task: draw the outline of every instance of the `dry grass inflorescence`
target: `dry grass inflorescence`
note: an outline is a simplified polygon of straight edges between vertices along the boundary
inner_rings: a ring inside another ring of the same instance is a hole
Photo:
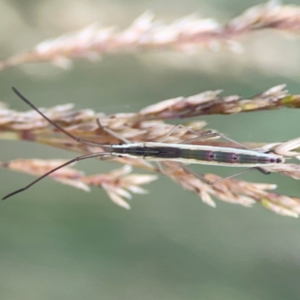
[[[99,28],[92,26],[80,32],[43,42],[30,51],[17,55],[0,62],[0,70],[25,63],[48,61],[63,67],[69,67],[72,59],[78,57],[94,59],[102,55],[125,52],[161,50],[166,49],[174,51],[195,52],[200,47],[206,47],[213,50],[217,47],[225,46],[234,51],[240,49],[237,39],[254,31],[266,29],[294,34],[300,34],[300,8],[295,6],[281,6],[273,1],[253,7],[223,26],[212,20],[189,17],[178,20],[168,25],[154,20],[154,16],[148,12],[135,20],[131,26],[123,31],[118,31],[113,28]],[[289,94],[283,85],[278,85],[247,99],[235,95],[222,96],[220,91],[206,91],[196,95],[169,99],[147,107],[135,113],[121,113],[110,115],[103,113],[97,113],[90,109],[75,111],[70,103],[41,110],[49,118],[74,136],[102,144],[117,144],[123,142],[118,137],[134,142],[160,142],[174,126],[165,122],[169,120],[181,120],[187,118],[213,114],[233,114],[285,108],[300,108],[300,95]],[[147,192],[142,186],[158,178],[158,174],[167,176],[184,188],[196,194],[208,205],[215,207],[214,198],[227,202],[250,207],[256,202],[276,213],[297,218],[300,213],[300,199],[271,192],[277,187],[273,184],[252,183],[235,179],[227,179],[212,185],[203,180],[186,166],[174,161],[162,162],[160,167],[143,159],[119,158],[114,157],[109,159],[124,164],[124,167],[105,174],[87,175],[69,166],[52,173],[48,176],[59,182],[87,191],[93,186],[102,187],[116,204],[128,209],[130,208],[127,200],[131,198],[131,193],[142,194]],[[9,109],[3,104],[0,108],[0,139],[25,140],[40,143],[82,154],[94,153],[104,151],[101,146],[76,142],[52,126],[35,111],[19,112]],[[18,159],[1,163],[1,167],[40,176],[65,162],[61,160]],[[245,146],[263,151],[272,151],[287,158],[300,159],[300,137],[289,141],[270,144],[258,143],[245,143]],[[165,138],[164,143],[176,143],[197,138],[197,133],[204,132],[206,124],[202,121],[186,123]],[[285,163],[265,167],[266,171],[279,173],[294,179],[300,179],[300,165],[291,163],[287,159]],[[196,144],[238,148],[235,144],[214,139],[192,141]],[[155,173],[153,175],[132,173],[132,166]],[[212,182],[221,179],[215,174],[204,174],[204,178]],[[113,131],[115,135],[109,134],[106,129]],[[97,123],[97,119],[101,121],[101,127]]]

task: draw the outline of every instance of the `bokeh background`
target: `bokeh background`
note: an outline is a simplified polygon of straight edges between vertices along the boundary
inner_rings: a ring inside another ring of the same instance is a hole
[[[258,206],[249,209],[217,201],[217,208],[213,209],[202,203],[200,199],[177,186],[167,178],[161,178],[147,187],[150,195],[134,197],[131,203],[132,209],[127,211],[113,204],[102,189],[94,189],[89,194],[46,179],[28,191],[0,204],[0,298],[5,300],[100,299],[189,299],[255,300],[300,299],[300,224],[298,220],[279,216]],[[39,106],[47,107],[70,102],[75,103],[77,108],[91,108],[108,113],[136,111],[145,106],[172,97],[193,95],[206,90],[223,89],[225,95],[238,94],[246,97],[260,93],[277,84],[286,83],[290,93],[300,93],[300,40],[288,38],[272,32],[259,32],[243,39],[244,53],[238,54],[223,50],[216,52],[204,50],[193,56],[168,52],[108,55],[98,62],[76,59],[73,69],[66,71],[47,64],[34,64],[13,68],[0,73],[0,99],[16,110],[28,110],[9,89],[13,84]],[[160,18],[169,22],[188,14],[197,13],[204,17],[210,17],[224,23],[260,1],[225,0],[221,1],[187,0],[183,1],[165,0],[141,1],[97,0],[26,0],[0,0],[0,42],[2,59],[30,48],[42,40],[80,29],[95,22],[108,26],[115,25],[124,28],[149,8]],[[226,116],[212,116],[201,118],[209,122],[209,127],[220,131],[241,142],[260,141],[269,142],[282,141],[299,136],[299,110],[283,110]],[[1,140],[1,161],[19,158],[72,158],[74,154],[37,144]],[[270,182],[278,184],[278,192],[300,197],[299,181],[274,174],[267,176],[253,172],[241,177],[256,182]],[[0,171],[0,190],[2,196],[28,183],[33,177],[4,170]],[[76,166],[90,174],[101,173],[118,166],[107,163],[87,161]],[[198,172],[214,172],[223,176],[232,174],[232,169],[196,166]],[[300,5],[300,0],[288,3]]]

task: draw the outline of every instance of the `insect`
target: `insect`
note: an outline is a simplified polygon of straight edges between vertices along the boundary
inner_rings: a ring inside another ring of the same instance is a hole
[[[280,164],[284,162],[283,156],[266,152],[260,152],[256,150],[213,146],[188,144],[186,143],[196,139],[189,140],[174,144],[159,142],[146,142],[132,143],[123,138],[124,144],[103,144],[82,139],[73,135],[50,119],[44,114],[32,103],[20,93],[15,87],[12,88],[16,95],[26,103],[52,125],[75,141],[86,144],[100,147],[104,150],[102,152],[90,153],[76,157],[42,175],[26,186],[7,195],[2,198],[2,201],[16,194],[26,190],[50,174],[72,163],[90,158],[103,157],[120,157],[141,158],[150,161],[176,161],[181,163],[194,164],[219,165],[233,167],[242,167],[255,168],[265,173],[263,167],[271,166],[276,164]],[[218,136],[218,133],[210,133],[209,136]],[[99,120],[97,120],[98,125],[102,127]],[[114,134],[114,133],[107,129],[109,133]],[[199,135],[199,139],[203,138]]]

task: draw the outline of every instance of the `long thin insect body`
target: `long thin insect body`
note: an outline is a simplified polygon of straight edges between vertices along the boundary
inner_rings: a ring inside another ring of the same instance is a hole
[[[108,149],[105,146],[105,151],[109,152],[113,156],[130,157],[132,158],[141,157],[146,160],[153,161],[163,161],[170,160],[185,163],[196,164],[215,165],[235,167],[262,167],[271,166],[275,164],[283,163],[283,157],[275,154],[265,153],[253,150],[234,148],[197,145],[181,144],[172,144],[152,142],[148,142],[146,143],[137,143],[118,145],[110,145]]]
[[[19,92],[16,88],[12,88],[15,93],[26,103],[37,112],[52,125],[75,141],[89,145],[101,147],[104,151],[82,155],[70,160],[39,177],[26,186],[11,193],[2,198],[2,201],[14,195],[27,189],[52,173],[74,162],[90,158],[110,156],[115,157],[119,157],[142,158],[151,161],[165,161],[169,160],[183,163],[187,163],[215,165],[229,166],[234,167],[244,167],[257,168],[279,164],[284,162],[284,158],[279,155],[267,153],[246,149],[221,147],[197,145],[181,143],[175,144],[171,144],[159,142],[131,143],[127,140],[121,137],[119,138],[126,144],[103,144],[82,139],[73,135],[61,127],[45,115],[33,104]],[[107,129],[107,132],[115,136],[116,134]],[[101,125],[98,119],[98,124],[105,130]]]

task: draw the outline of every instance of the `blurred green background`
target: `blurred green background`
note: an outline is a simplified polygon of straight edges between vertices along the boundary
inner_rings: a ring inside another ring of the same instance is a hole
[[[182,189],[166,178],[162,178],[146,187],[151,193],[145,196],[135,195],[131,203],[132,209],[127,211],[113,204],[101,189],[86,193],[47,179],[28,191],[2,203],[0,213],[0,299],[10,300],[95,299],[211,299],[252,300],[300,299],[300,224],[298,220],[279,216],[258,206],[249,209],[217,201],[217,208],[213,209],[203,204],[199,198]],[[72,70],[66,72],[48,64],[30,64],[0,72],[0,100],[8,103],[12,109],[28,110],[11,91],[11,85],[16,86],[37,105],[47,107],[70,102],[75,103],[77,108],[91,108],[108,113],[136,111],[145,106],[172,97],[193,95],[206,90],[223,89],[225,95],[238,94],[246,97],[260,93],[277,84],[286,83],[290,93],[300,93],[300,42],[269,32],[260,32],[242,39],[245,50],[241,55],[222,49],[218,53],[204,50],[195,55],[185,55],[171,52],[109,55],[96,63],[77,59]],[[41,1],[1,0],[0,5],[1,59],[30,48],[41,41],[80,29],[95,22],[108,26],[115,25],[125,28],[138,16],[149,9],[156,13],[157,18],[170,21],[195,12],[204,17],[212,17],[224,23],[260,1],[242,1],[238,0],[216,1],[191,0],[181,1],[162,0],[146,1],[95,0]],[[209,122],[209,127],[220,131],[239,141],[258,141],[269,142],[282,141],[299,136],[299,111],[284,109],[279,111],[201,118]],[[1,161],[19,158],[71,158],[74,154],[32,143],[1,141]],[[274,174],[267,176],[253,172],[241,178],[258,182],[270,182],[278,184],[277,192],[300,197],[299,181]],[[1,191],[2,196],[31,181],[32,177],[2,169],[0,173]],[[104,172],[113,167],[108,163],[86,161],[76,166],[90,174]],[[232,169],[196,166],[198,172],[213,172],[224,176],[234,173]],[[300,5],[300,1],[289,2]]]

